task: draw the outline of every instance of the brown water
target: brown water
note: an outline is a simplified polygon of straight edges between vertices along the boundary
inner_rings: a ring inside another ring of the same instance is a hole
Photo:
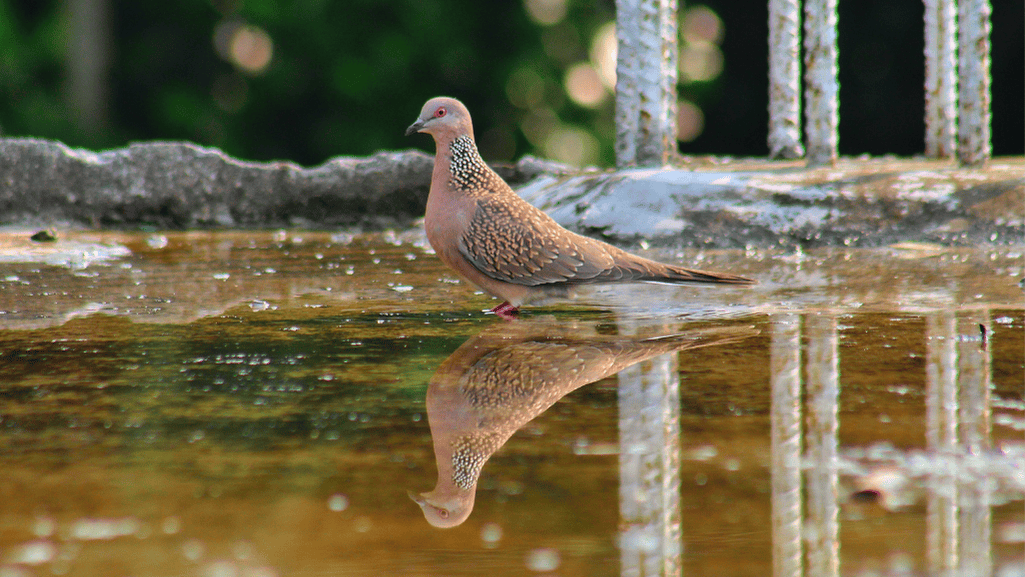
[[[834,250],[802,254],[770,252],[651,252],[652,256],[759,278],[756,288],[622,287],[599,291],[558,307],[527,310],[511,324],[479,311],[498,304],[457,281],[426,248],[419,233],[354,236],[286,231],[185,234],[61,233],[58,243],[31,243],[19,232],[0,236],[0,575],[193,575],[255,577],[295,575],[1025,575],[1025,317],[1022,290],[1022,247],[955,249],[913,244],[874,250]],[[444,505],[451,529],[433,528],[409,494]]]

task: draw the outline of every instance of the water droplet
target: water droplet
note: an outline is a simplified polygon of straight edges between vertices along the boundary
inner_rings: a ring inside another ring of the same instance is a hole
[[[188,539],[182,546],[182,552],[184,557],[189,560],[194,562],[199,560],[202,556],[204,552],[204,546],[198,539]]]
[[[715,446],[711,445],[701,445],[703,446],[696,447],[690,451],[690,456],[693,460],[702,461],[707,461],[717,456],[718,452]]]
[[[203,568],[202,575],[205,577],[240,577],[241,574],[238,567],[234,562],[226,560],[218,560],[209,563]]]
[[[181,521],[179,517],[175,516],[169,516],[164,519],[161,526],[162,531],[166,534],[171,535],[178,533],[181,528]]]
[[[236,542],[233,548],[233,553],[236,559],[243,561],[252,557],[255,550],[253,544],[245,540]]]
[[[364,533],[368,532],[372,528],[373,524],[370,518],[365,516],[360,516],[354,520],[353,527],[355,531],[360,533]]]
[[[481,528],[480,537],[486,547],[491,548],[496,547],[498,543],[503,537],[503,532],[501,527],[494,523],[486,523]]]
[[[53,534],[56,528],[56,522],[53,518],[46,516],[36,517],[33,527],[33,533],[38,537],[47,537]]]
[[[52,561],[57,551],[56,547],[51,541],[45,540],[29,541],[15,548],[8,553],[7,560],[13,563],[19,563],[29,565],[39,565]]]
[[[69,531],[71,538],[77,540],[107,540],[135,534],[138,530],[140,525],[137,519],[127,517],[125,518],[85,518],[75,521]]]
[[[559,566],[561,561],[560,556],[557,550],[550,548],[539,548],[531,551],[527,554],[526,561],[526,565],[529,570],[537,572],[550,572],[556,570]]]
[[[349,500],[344,494],[333,494],[328,500],[328,507],[331,511],[340,512],[348,508]]]

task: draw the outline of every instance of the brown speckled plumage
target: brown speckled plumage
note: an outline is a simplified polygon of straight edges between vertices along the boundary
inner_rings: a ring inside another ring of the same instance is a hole
[[[484,465],[515,432],[575,389],[608,376],[645,359],[668,352],[727,343],[755,335],[757,331],[749,327],[732,327],[703,329],[654,338],[603,336],[554,323],[519,321],[490,329],[467,341],[438,367],[429,385],[426,404],[438,471],[437,485],[433,491],[413,496],[433,525],[444,527],[455,526],[465,520],[472,510],[478,480]]]
[[[730,274],[695,270],[661,263],[633,255],[606,243],[567,231],[543,212],[520,198],[480,157],[473,139],[472,121],[466,108],[454,98],[433,98],[425,104],[417,121],[406,132],[426,132],[434,137],[437,149],[425,220],[428,239],[440,259],[464,278],[489,293],[506,301],[494,310],[507,313],[524,303],[555,294],[564,294],[567,288],[582,284],[628,282],[751,284],[750,279]]]

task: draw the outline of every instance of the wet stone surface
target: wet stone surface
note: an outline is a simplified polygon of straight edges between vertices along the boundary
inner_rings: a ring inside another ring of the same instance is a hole
[[[511,323],[480,312],[498,303],[461,283],[437,261],[418,231],[361,236],[298,231],[267,233],[100,233],[59,231],[55,242],[33,243],[27,230],[0,234],[0,499],[0,575],[195,575],[628,575],[654,563],[660,574],[765,576],[781,565],[787,575],[935,574],[1018,575],[1025,573],[1025,322],[1021,246],[956,248],[911,242],[886,248],[807,251],[647,251],[650,257],[759,278],[755,288],[632,286],[594,291],[550,308],[527,309]],[[432,528],[441,514],[467,513],[451,529]]]

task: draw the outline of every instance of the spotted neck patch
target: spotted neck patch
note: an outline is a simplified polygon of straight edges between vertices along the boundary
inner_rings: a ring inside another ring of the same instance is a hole
[[[454,139],[450,145],[451,156],[450,173],[450,183],[454,188],[464,191],[480,191],[497,190],[497,183],[501,180],[486,164],[481,158],[473,140],[466,136],[461,136]]]

